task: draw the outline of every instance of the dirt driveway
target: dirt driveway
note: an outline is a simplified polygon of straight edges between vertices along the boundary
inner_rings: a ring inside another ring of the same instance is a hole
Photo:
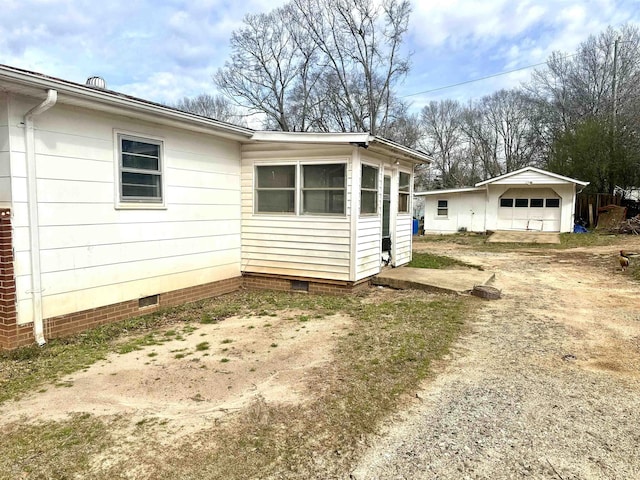
[[[615,254],[620,247],[598,247],[567,250],[537,249],[513,252],[481,252],[459,245],[429,243],[417,245],[431,252],[452,256],[497,272],[495,286],[502,290],[502,299],[485,303],[469,334],[460,339],[451,360],[437,377],[419,393],[421,401],[389,423],[364,456],[351,477],[357,479],[628,479],[640,479],[640,286],[620,271]],[[625,248],[640,250],[640,242],[632,238],[623,240]]]

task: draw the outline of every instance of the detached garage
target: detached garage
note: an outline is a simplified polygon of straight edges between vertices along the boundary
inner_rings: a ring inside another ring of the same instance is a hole
[[[466,188],[420,192],[415,193],[416,205],[423,204],[422,212],[417,215],[424,216],[424,231],[428,233],[454,233],[460,231],[483,232],[489,230],[505,230],[559,232],[569,232],[573,229],[576,194],[589,184],[573,179],[532,167],[526,167],[516,171],[478,183],[474,187]]]

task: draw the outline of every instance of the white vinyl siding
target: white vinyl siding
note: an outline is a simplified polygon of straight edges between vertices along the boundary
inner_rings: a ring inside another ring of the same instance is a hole
[[[379,273],[381,262],[381,219],[379,215],[373,216],[363,216],[358,219],[357,226],[356,266],[356,281]]]
[[[424,222],[425,232],[442,234],[455,233],[461,230],[479,232],[485,231],[485,217],[486,195],[485,191],[471,191],[467,192],[436,193],[421,197],[425,199]]]
[[[0,207],[9,207],[11,202],[11,181],[10,156],[8,116],[8,103],[6,94],[0,93]]]
[[[412,217],[404,215],[398,217],[397,222],[395,240],[394,258],[393,261],[394,266],[399,266],[411,261],[412,255]]]
[[[244,147],[242,173],[242,272],[349,281],[350,277],[351,221],[349,216],[350,208],[351,169],[347,162],[351,147],[281,146],[269,145],[248,145]],[[307,165],[343,165],[345,174],[344,185],[344,213],[339,215],[332,214],[326,215],[290,215],[254,213],[255,167],[277,163],[281,165],[285,164],[296,165],[300,170]]]
[[[57,105],[36,119],[36,152],[43,294],[43,313],[46,318],[240,276],[240,148],[239,143],[120,117]],[[117,146],[114,142],[114,131],[134,132],[141,138],[163,137],[164,182],[166,210],[114,209],[114,195],[118,195]],[[12,153],[14,168],[14,212],[17,288],[20,324],[31,321],[29,239],[23,142],[15,142],[20,145]],[[16,128],[12,134],[18,139],[23,138],[22,130]],[[32,105],[25,102],[16,111],[27,111]],[[19,124],[19,116],[12,123]]]

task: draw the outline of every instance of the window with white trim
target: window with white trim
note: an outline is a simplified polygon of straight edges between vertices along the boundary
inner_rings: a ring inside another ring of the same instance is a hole
[[[346,167],[344,163],[339,164],[312,164],[302,165],[302,213],[309,214],[345,214],[346,184]]]
[[[161,141],[119,134],[118,139],[119,147],[120,201],[124,203],[163,203],[162,178],[162,145]]]
[[[378,183],[379,181],[378,168],[367,165],[362,165],[361,186],[361,191],[360,214],[377,214],[378,201]]]
[[[438,200],[437,203],[437,216],[440,217],[447,217],[448,215],[448,200]]]
[[[399,213],[409,213],[410,203],[410,183],[411,175],[404,172],[399,172],[399,187],[398,210]]]
[[[258,213],[295,213],[296,173],[296,165],[270,165],[266,166],[256,166],[255,199],[255,211]]]

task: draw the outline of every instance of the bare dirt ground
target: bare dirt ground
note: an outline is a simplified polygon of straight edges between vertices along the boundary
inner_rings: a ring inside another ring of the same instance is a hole
[[[4,404],[0,410],[0,427],[11,422],[31,422],[66,419],[71,413],[88,413],[101,417],[125,416],[131,420],[126,425],[149,421],[162,424],[165,428],[156,429],[154,440],[170,445],[183,436],[194,433],[228,414],[237,412],[258,398],[268,402],[287,403],[304,403],[308,390],[305,385],[305,377],[313,368],[330,361],[331,346],[336,336],[344,334],[350,324],[350,318],[336,315],[320,319],[307,317],[300,321],[300,312],[290,311],[284,316],[231,317],[217,324],[199,325],[192,331],[171,333],[171,341],[124,354],[113,354],[85,370],[68,376],[42,391],[21,400]]]
[[[429,243],[416,245],[431,252],[452,256],[496,272],[495,286],[503,291],[501,300],[486,301],[469,333],[459,340],[450,360],[434,380],[425,385],[415,406],[399,414],[384,427],[350,477],[358,480],[371,479],[640,479],[640,285],[621,272],[616,255],[620,248],[640,250],[638,238],[630,237],[617,246],[556,250],[540,248],[510,252],[482,252],[460,245]]]

